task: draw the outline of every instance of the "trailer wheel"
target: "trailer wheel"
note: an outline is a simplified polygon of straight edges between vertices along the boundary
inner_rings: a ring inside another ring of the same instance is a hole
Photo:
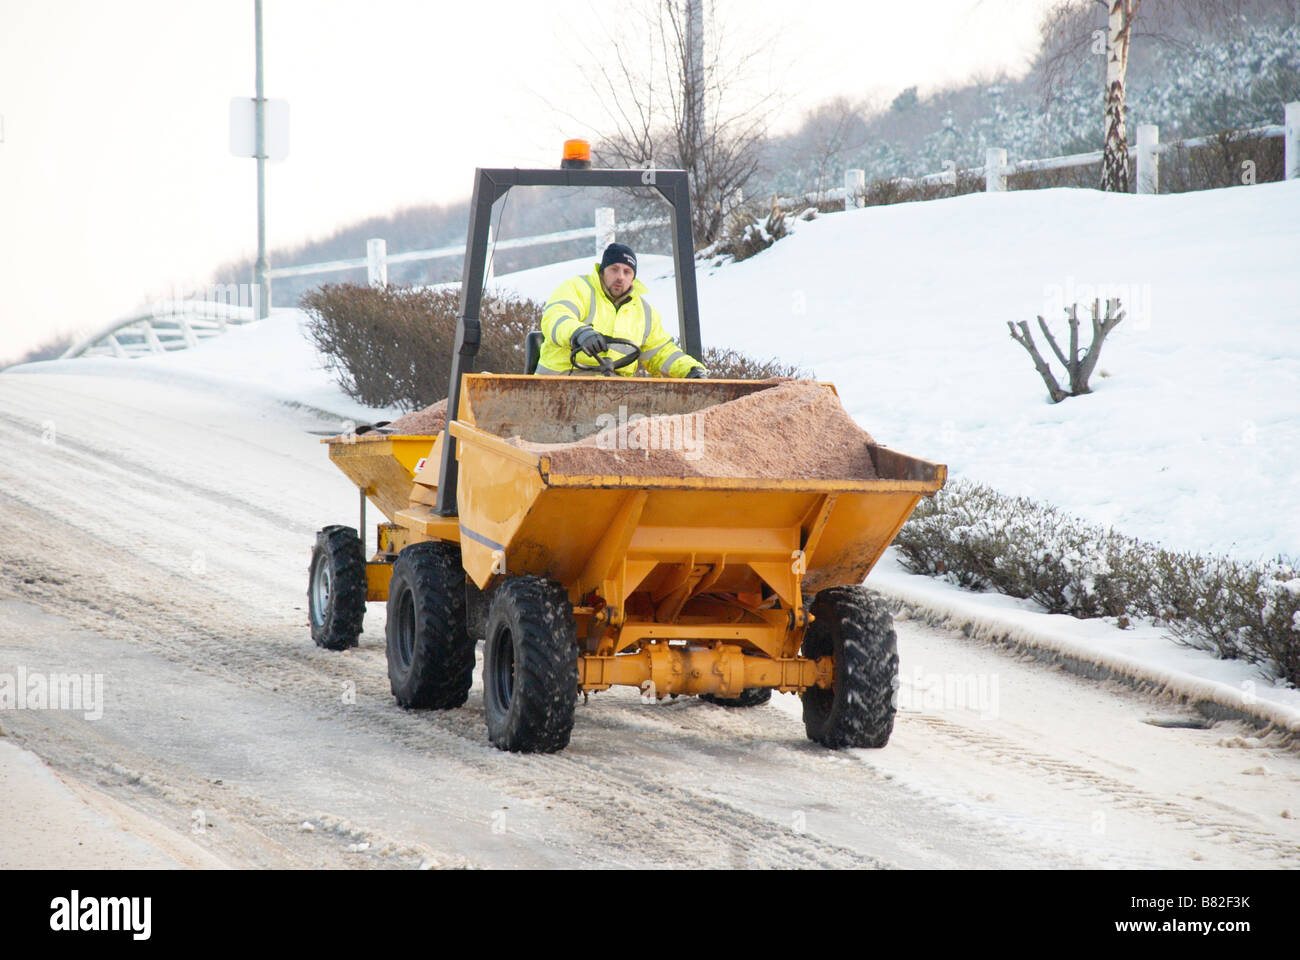
[[[565,590],[554,582],[529,575],[507,578],[493,593],[486,625],[483,677],[485,709],[489,740],[500,749],[515,752],[556,752],[569,745],[578,690],[577,645],[572,608]]]
[[[464,704],[472,684],[475,645],[466,632],[464,574],[459,546],[437,540],[409,545],[399,553],[392,572],[387,609],[387,659],[391,690],[399,705],[409,708],[453,709]]]
[[[809,738],[831,748],[878,748],[886,745],[892,732],[895,711],[894,698],[898,674],[897,642],[891,615],[879,596],[861,586],[842,586],[819,591],[810,610],[816,619],[804,637],[802,652],[805,657],[814,658],[829,655],[834,657],[834,679],[832,688],[810,687],[802,695],[805,727]]]
[[[356,646],[363,624],[367,594],[366,565],[361,541],[353,528],[333,524],[319,531],[309,566],[308,609],[312,638],[318,646],[331,650],[342,650]]]
[[[762,705],[770,701],[772,692],[771,688],[762,687],[745,688],[738,697],[728,699],[717,695],[705,693],[698,696],[700,700],[719,706],[731,708],[744,708]]]

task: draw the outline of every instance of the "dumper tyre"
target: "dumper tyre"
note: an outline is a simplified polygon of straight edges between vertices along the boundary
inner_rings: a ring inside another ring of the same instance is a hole
[[[740,695],[734,698],[725,698],[717,695],[705,693],[698,696],[700,700],[719,706],[731,708],[745,708],[763,705],[771,700],[772,689],[767,687],[756,687],[754,688],[745,688]]]
[[[568,745],[572,731],[578,687],[577,642],[572,608],[566,590],[558,584],[529,574],[506,579],[494,591],[488,613],[485,635],[483,679],[485,710],[489,739],[497,748],[512,752],[557,752]]]
[[[319,530],[309,566],[308,603],[309,622],[313,641],[321,648],[338,651],[356,646],[362,630],[368,592],[363,544],[353,528],[339,525],[332,525]]]
[[[409,545],[398,554],[390,580],[386,628],[388,669],[391,690],[398,704],[407,708],[453,709],[464,705],[471,687],[475,660],[475,644],[466,631],[465,578],[459,546],[439,540]]]
[[[834,678],[832,688],[810,687],[802,694],[804,723],[809,738],[831,748],[881,748],[888,743],[893,727],[898,671],[897,641],[890,612],[878,595],[860,586],[842,586],[819,591],[810,609],[815,619],[804,637],[802,655],[813,659],[829,655],[834,656]]]

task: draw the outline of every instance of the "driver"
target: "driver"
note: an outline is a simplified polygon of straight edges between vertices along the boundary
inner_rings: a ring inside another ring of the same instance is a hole
[[[628,246],[612,242],[590,274],[574,277],[560,285],[548,299],[541,322],[544,340],[535,374],[544,375],[583,373],[600,369],[595,359],[603,355],[614,363],[633,352],[633,348],[621,343],[610,343],[607,338],[625,339],[640,348],[640,362],[652,376],[684,378],[706,378],[707,370],[699,361],[682,351],[663,329],[659,313],[645,298],[646,286],[636,278],[637,258]],[[624,376],[633,376],[637,365],[631,362],[617,371]]]

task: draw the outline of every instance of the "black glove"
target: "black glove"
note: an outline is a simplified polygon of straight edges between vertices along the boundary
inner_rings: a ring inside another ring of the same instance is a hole
[[[706,369],[702,367],[697,366],[691,368],[685,375],[685,379],[696,379],[707,378],[708,373]]]
[[[600,354],[608,349],[608,345],[604,337],[590,326],[584,325],[574,332],[571,338],[571,344],[584,352],[594,359],[598,359]]]

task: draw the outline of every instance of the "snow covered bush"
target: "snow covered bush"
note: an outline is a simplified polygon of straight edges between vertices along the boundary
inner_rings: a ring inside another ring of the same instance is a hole
[[[740,262],[766,249],[793,232],[793,222],[814,219],[818,213],[815,207],[807,207],[791,217],[774,205],[765,220],[755,219],[753,213],[742,208],[733,212],[727,234],[699,252],[698,256],[704,259],[719,258],[719,262]]]
[[[1172,552],[1069,516],[1054,507],[1021,497],[1008,497],[982,485],[956,480],[930,499],[922,501],[895,540],[904,564],[914,572],[939,576],[965,588],[986,589],[1036,601],[1047,611],[1084,618],[1113,617],[1121,627],[1137,617],[1165,624],[1176,639],[1226,659],[1244,659],[1261,665],[1268,672],[1300,686],[1300,567],[1284,558],[1252,564],[1225,557]]]
[[[957,480],[919,506],[895,540],[907,566],[915,572],[940,575],[962,587],[994,590],[1008,595],[1036,600],[1048,611],[1082,617],[1130,616],[1134,613],[1129,598],[1143,569],[1142,545],[1138,541],[1092,527],[1053,508],[1025,498],[1009,498],[982,485]]]

